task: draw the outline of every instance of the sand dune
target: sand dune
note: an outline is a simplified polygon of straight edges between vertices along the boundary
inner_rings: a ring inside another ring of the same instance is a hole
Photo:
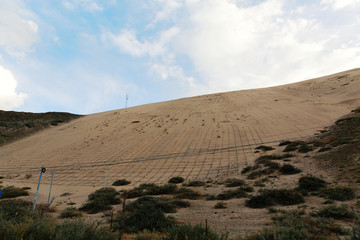
[[[0,175],[10,177],[12,182],[36,183],[40,166],[44,165],[48,169],[56,168],[56,176],[53,184],[75,186],[100,186],[104,185],[105,166],[108,166],[107,180],[110,184],[115,180],[124,178],[136,185],[146,182],[165,183],[170,177],[179,176],[189,179],[227,178],[239,173],[243,167],[254,162],[254,148],[260,144],[275,145],[286,139],[299,139],[309,137],[341,116],[360,105],[360,68],[332,75],[292,84],[269,88],[222,93],[188,98],[89,115],[60,126],[49,128],[29,137],[4,146],[0,148]],[[51,174],[44,174],[43,182],[49,183]],[[32,177],[25,179],[26,173],[31,173]]]

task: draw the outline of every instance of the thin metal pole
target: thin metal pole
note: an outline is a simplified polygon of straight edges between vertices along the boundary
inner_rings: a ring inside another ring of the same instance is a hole
[[[49,193],[48,200],[47,206],[48,205],[49,207],[51,194],[53,181],[55,169],[55,167],[52,172],[52,176],[51,181]]]
[[[33,205],[33,209],[31,210],[35,210],[36,206],[36,204],[39,188],[41,179],[44,167],[42,166],[44,165],[42,165],[39,177],[37,189],[34,200]]]
[[[205,219],[205,232],[206,238],[208,235],[208,221],[209,220]]]
[[[128,97],[129,98],[127,94],[126,95],[126,99],[125,108],[127,108],[128,101]]]
[[[106,181],[107,175],[108,165],[106,165],[105,173],[104,182],[104,190],[106,187]]]

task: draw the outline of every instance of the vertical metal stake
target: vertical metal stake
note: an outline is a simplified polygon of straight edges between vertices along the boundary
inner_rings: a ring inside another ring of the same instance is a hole
[[[127,108],[128,101],[128,97],[129,98],[127,94],[126,95],[126,99],[125,108]]]
[[[53,181],[55,169],[55,167],[52,172],[52,176],[51,181],[49,193],[47,206],[48,205],[49,207],[50,203],[50,199],[52,188]]]
[[[33,205],[33,209],[31,210],[35,210],[36,206],[36,204],[39,188],[41,179],[43,171],[44,166],[42,165],[39,177],[37,189],[34,200]]]
[[[209,220],[205,219],[205,235],[208,236],[208,221]]]
[[[105,173],[104,182],[104,190],[106,187],[106,181],[107,175],[108,165],[106,165]]]

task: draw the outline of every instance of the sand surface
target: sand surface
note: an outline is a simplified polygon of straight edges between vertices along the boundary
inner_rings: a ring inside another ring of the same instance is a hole
[[[254,148],[263,144],[275,147],[282,140],[304,139],[311,136],[332,123],[338,118],[360,105],[360,68],[332,75],[292,84],[269,88],[229,92],[188,98],[89,115],[65,124],[47,129],[31,136],[0,148],[0,176],[5,177],[3,185],[16,185],[31,186],[34,193],[38,179],[40,168],[42,164],[48,169],[42,178],[39,201],[47,201],[49,185],[51,178],[51,170],[55,168],[53,194],[59,202],[68,199],[59,195],[70,192],[77,203],[84,202],[90,192],[104,185],[105,171],[107,167],[107,185],[118,179],[126,179],[132,182],[129,187],[151,182],[162,184],[167,182],[170,177],[181,176],[188,180],[224,179],[238,175],[245,166],[252,164],[255,158]]]

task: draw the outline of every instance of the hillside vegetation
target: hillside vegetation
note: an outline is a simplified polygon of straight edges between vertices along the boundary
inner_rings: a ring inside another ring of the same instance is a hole
[[[40,130],[66,122],[68,122],[81,116],[69,113],[58,112],[36,113],[23,112],[5,111],[0,111],[0,146],[5,144],[19,139],[30,135]]]

